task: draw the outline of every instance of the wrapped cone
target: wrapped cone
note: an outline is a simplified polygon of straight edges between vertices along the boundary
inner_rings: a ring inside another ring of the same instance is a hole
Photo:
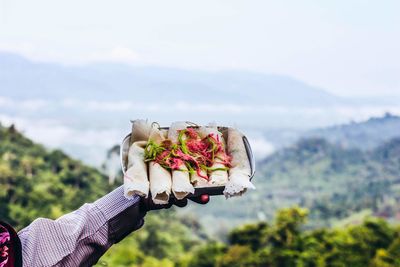
[[[238,130],[231,128],[228,129],[227,146],[228,153],[231,157],[231,167],[229,170],[229,180],[225,186],[224,195],[228,198],[234,196],[239,196],[243,194],[247,189],[255,189],[254,185],[250,181],[251,173],[251,169],[250,164],[244,144],[243,139],[243,135]]]
[[[187,167],[183,163],[178,170],[172,170],[172,191],[177,199],[182,199],[191,193],[194,194],[194,188],[190,181],[190,176]],[[168,137],[172,142],[174,144],[178,144],[179,140],[178,139],[180,131],[186,129],[187,125],[185,122],[174,122],[170,127],[168,133]]]

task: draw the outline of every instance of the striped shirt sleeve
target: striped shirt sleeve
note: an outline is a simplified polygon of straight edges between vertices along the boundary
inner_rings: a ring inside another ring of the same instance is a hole
[[[38,218],[25,228],[18,233],[22,246],[23,262],[24,266],[91,266],[97,262],[100,257],[104,254],[111,245],[118,242],[131,232],[140,228],[143,224],[144,211],[140,209],[139,200],[138,195],[128,201],[123,195],[123,187],[121,186],[93,203],[87,203],[77,210],[54,220],[43,218]]]

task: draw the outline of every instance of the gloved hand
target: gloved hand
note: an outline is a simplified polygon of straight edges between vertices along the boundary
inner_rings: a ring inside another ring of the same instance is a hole
[[[147,198],[142,198],[141,201],[140,206],[141,204],[141,209],[146,212],[152,210],[167,209],[173,206],[174,205],[180,207],[184,207],[188,204],[188,199],[199,204],[207,204],[209,201],[209,195],[202,195],[198,197],[192,197],[181,199],[183,200],[178,200],[174,198],[170,198],[170,200],[168,204],[160,205],[154,204],[150,196]]]
[[[209,195],[202,195],[198,197],[190,197],[187,199],[177,200],[174,198],[170,198],[170,203],[163,205],[158,205],[153,203],[151,196],[147,198],[141,198],[139,202],[122,212],[114,218],[110,220],[109,225],[112,233],[110,234],[114,244],[120,241],[133,231],[139,229],[144,223],[143,217],[144,218],[148,211],[154,210],[167,209],[174,205],[179,207],[183,207],[187,205],[189,199],[194,202],[201,204],[205,204],[209,202]]]

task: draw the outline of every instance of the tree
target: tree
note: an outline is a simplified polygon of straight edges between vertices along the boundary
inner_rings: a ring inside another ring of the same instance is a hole
[[[246,245],[250,247],[254,251],[260,249],[266,239],[268,232],[268,224],[264,222],[260,222],[262,223],[245,225],[232,231],[231,232],[228,237],[229,243],[233,245]]]
[[[199,248],[194,252],[191,260],[189,266],[192,267],[215,267],[219,259],[226,251],[226,246],[222,244],[214,242],[212,242]]]

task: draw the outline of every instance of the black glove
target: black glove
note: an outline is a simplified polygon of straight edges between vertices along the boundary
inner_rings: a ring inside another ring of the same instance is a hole
[[[144,223],[143,219],[147,212],[151,210],[167,209],[174,205],[179,207],[183,207],[187,205],[188,201],[186,198],[181,200],[176,200],[175,198],[171,198],[168,204],[162,205],[155,205],[150,196],[147,198],[141,198],[139,202],[131,206],[109,221],[109,231],[110,239],[115,243],[119,242],[129,234],[134,231],[142,227]],[[198,197],[188,197],[192,201],[201,204],[205,204],[209,202],[209,195],[202,195]]]
[[[183,200],[178,200],[174,198],[170,198],[169,203],[167,204],[160,205],[154,204],[154,203],[151,198],[151,196],[147,197],[149,198],[142,198],[140,202],[141,209],[144,213],[145,212],[152,210],[167,209],[173,206],[174,205],[180,207],[184,207],[186,206],[188,202],[187,198],[181,199]],[[202,195],[198,197],[189,197],[190,200],[199,204],[207,204],[209,201],[209,196],[207,195]]]

